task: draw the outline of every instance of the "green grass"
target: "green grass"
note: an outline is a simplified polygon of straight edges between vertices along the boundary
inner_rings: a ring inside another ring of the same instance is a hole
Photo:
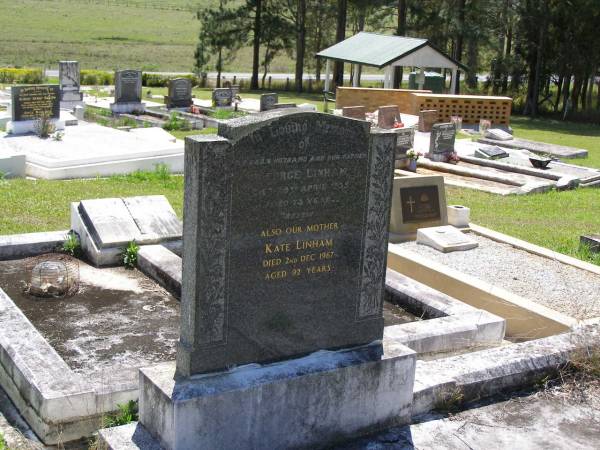
[[[215,4],[218,0],[121,0],[18,0],[0,0],[0,27],[3,37],[0,66],[35,66],[56,67],[60,59],[79,60],[83,69],[139,68],[148,71],[190,71],[193,66],[193,57],[200,25],[195,16],[196,9],[201,5]],[[234,62],[226,66],[226,70],[247,71],[251,66],[252,52],[250,46],[239,50]],[[286,54],[275,59],[270,70],[275,72],[293,72],[293,62]]]
[[[0,450],[8,450],[6,446],[6,444],[3,436],[1,432],[0,435]]]
[[[543,119],[532,119],[521,116],[513,116],[511,119],[511,125],[514,130],[515,136],[522,138],[535,140],[560,145],[565,145],[588,150],[590,156],[585,159],[572,159],[567,162],[584,166],[600,168],[600,126],[589,124]]]
[[[471,209],[471,218],[472,222],[556,251],[600,264],[600,259],[579,248],[579,238],[581,234],[600,232],[600,189],[586,188],[562,192],[552,191],[547,193],[516,196],[501,196],[473,190],[447,187],[448,204],[457,204],[467,206]]]

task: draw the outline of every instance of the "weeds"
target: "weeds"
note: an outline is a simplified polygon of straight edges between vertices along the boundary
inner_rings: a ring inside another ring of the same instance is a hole
[[[80,240],[78,236],[75,232],[71,230],[67,235],[62,247],[62,251],[74,257],[80,256],[81,252],[81,247]]]
[[[126,268],[131,269],[135,268],[138,258],[139,247],[135,241],[131,241],[128,245],[123,251],[122,256],[123,263]]]
[[[44,115],[35,121],[34,130],[37,136],[42,139],[46,139],[55,131],[55,127],[51,120],[49,116]]]
[[[190,129],[191,127],[188,121],[179,117],[176,113],[171,113],[169,120],[163,125],[163,129],[170,131],[178,131],[176,130],[186,131]]]
[[[0,450],[8,450],[6,446],[6,443],[3,437],[2,433],[0,433]]]
[[[119,410],[117,413],[106,416],[103,420],[103,424],[105,428],[115,427],[127,424],[138,420],[138,402],[131,400],[125,404],[121,404],[117,405]]]
[[[239,117],[243,117],[243,116],[247,115],[247,113],[242,111],[234,111],[223,109],[216,109],[214,112],[209,114],[212,117],[216,119],[222,120],[226,120]]]
[[[464,399],[464,394],[460,388],[456,388],[452,390],[447,392],[446,392],[440,400],[435,404],[434,409],[440,412],[449,413],[453,413],[459,410],[462,403]]]

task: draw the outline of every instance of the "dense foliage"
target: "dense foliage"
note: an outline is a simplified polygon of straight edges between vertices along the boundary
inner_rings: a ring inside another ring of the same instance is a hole
[[[258,89],[259,69],[263,70],[263,83],[271,62],[278,53],[286,52],[296,60],[295,87],[299,93],[305,88],[300,81],[305,70],[315,71],[317,81],[322,77],[322,61],[313,56],[318,51],[362,30],[391,34],[427,38],[437,47],[469,67],[464,76],[464,91],[515,96],[516,109],[533,116],[543,112],[574,118],[586,113],[586,118],[600,119],[600,82],[596,80],[600,64],[600,49],[595,40],[595,29],[600,23],[600,2],[596,0],[291,0],[219,0],[218,5],[201,8],[197,15],[201,25],[196,61],[197,72],[215,70],[220,74],[241,46],[253,45],[253,71],[252,86]],[[344,66],[338,63],[334,69],[334,79],[340,84]],[[398,84],[402,76],[401,70],[396,77]],[[486,75],[477,81],[477,73]],[[594,83],[599,85],[594,97]],[[360,72],[350,75],[360,77]]]

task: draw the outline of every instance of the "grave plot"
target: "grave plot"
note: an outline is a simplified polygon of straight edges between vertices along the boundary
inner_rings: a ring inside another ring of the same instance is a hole
[[[517,149],[523,149],[540,154],[548,154],[560,158],[572,159],[573,158],[586,158],[588,154],[587,150],[567,146],[563,146],[524,139],[514,138],[510,140],[499,140],[486,137],[478,137],[478,142],[491,145],[496,145],[508,148]]]
[[[159,128],[142,128],[125,131],[93,124],[82,123],[77,126],[68,128],[61,140],[41,139],[34,135],[15,135],[0,134],[1,145],[16,153],[25,155],[26,161],[23,170],[28,177],[51,179],[85,178],[130,173],[136,170],[154,170],[157,164],[166,164],[172,172],[183,172],[183,142],[176,139],[166,131]]]
[[[432,287],[471,305],[479,307],[507,319],[507,338],[516,341],[534,339],[565,331],[579,322],[600,317],[600,270],[595,266],[472,224],[469,235],[478,243],[476,248],[463,252],[444,253],[414,242],[406,242],[390,245],[389,266]]]

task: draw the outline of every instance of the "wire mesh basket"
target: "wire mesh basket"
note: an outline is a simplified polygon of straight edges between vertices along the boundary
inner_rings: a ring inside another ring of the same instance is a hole
[[[79,271],[79,261],[68,255],[55,253],[41,255],[28,259],[26,263],[26,292],[31,295],[37,297],[51,297],[55,298],[68,297],[75,295],[79,290],[79,284],[80,280]]]

